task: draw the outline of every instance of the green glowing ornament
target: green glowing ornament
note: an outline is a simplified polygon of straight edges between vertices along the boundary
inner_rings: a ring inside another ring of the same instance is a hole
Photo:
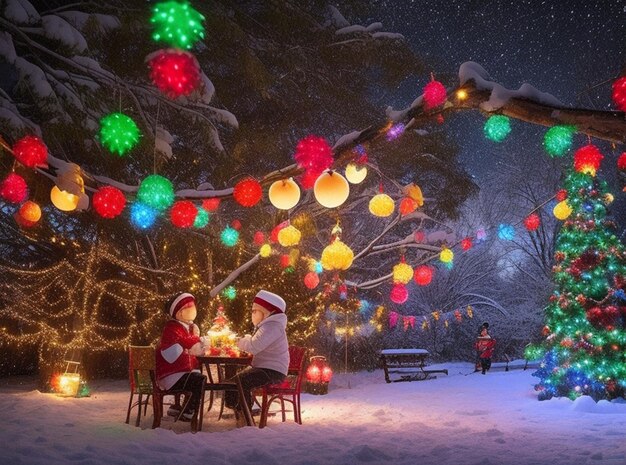
[[[135,122],[128,116],[122,113],[115,112],[103,117],[100,121],[100,130],[99,137],[103,145],[111,152],[122,156],[134,147],[139,142],[140,132]]]
[[[237,243],[239,239],[239,233],[235,228],[227,227],[222,231],[221,236],[221,241],[225,246],[230,247],[234,247]]]
[[[237,291],[235,287],[231,285],[231,286],[226,287],[222,292],[222,294],[225,298],[229,300],[233,300],[235,299],[237,295]]]
[[[159,211],[163,211],[170,207],[173,204],[175,196],[172,183],[167,179],[159,175],[150,175],[142,181],[138,191],[137,198],[140,202]]]
[[[551,157],[562,157],[571,149],[573,136],[576,131],[575,126],[554,126],[547,131],[544,137],[544,147],[545,149]]]
[[[208,223],[210,219],[210,214],[205,209],[201,207],[197,207],[197,213],[193,226],[196,228],[201,228],[205,227]]]
[[[196,42],[204,38],[204,27],[202,23],[205,18],[186,1],[167,1],[156,4],[153,8],[153,14],[150,20],[154,28],[153,39],[158,42],[162,41],[168,43],[170,46],[182,49],[191,49]]]
[[[506,116],[502,115],[492,115],[486,122],[484,128],[484,132],[486,137],[491,140],[495,142],[502,142],[508,135],[511,131],[510,119]]]

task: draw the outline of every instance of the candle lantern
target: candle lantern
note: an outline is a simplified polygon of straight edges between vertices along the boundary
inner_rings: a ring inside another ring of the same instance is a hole
[[[311,357],[309,366],[306,372],[306,392],[317,395],[324,395],[328,393],[328,386],[333,373],[324,356],[315,356]]]
[[[78,372],[78,368],[81,362],[65,361],[66,365],[65,372],[61,374],[57,375],[56,379],[54,379],[52,385],[57,395],[63,397],[76,397],[80,386],[80,375]]]

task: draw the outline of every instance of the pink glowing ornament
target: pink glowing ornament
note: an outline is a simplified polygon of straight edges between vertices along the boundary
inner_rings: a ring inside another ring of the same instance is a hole
[[[20,203],[27,199],[28,193],[28,188],[24,178],[14,173],[10,173],[0,184],[0,197],[10,203]]]
[[[617,166],[620,171],[626,171],[626,152],[623,152],[620,156],[617,161]]]
[[[126,199],[122,191],[112,186],[104,186],[95,193],[92,200],[92,204],[97,214],[104,218],[111,219],[120,215],[125,207],[126,203]]]
[[[390,298],[394,303],[398,304],[402,304],[406,302],[408,298],[408,291],[405,285],[398,283],[393,286],[393,287],[390,293]]]
[[[35,136],[29,135],[18,140],[13,147],[13,152],[16,159],[25,166],[32,168],[40,167],[44,168],[48,167],[47,162],[48,151],[46,146],[41,139]]]
[[[148,63],[151,69],[150,76],[156,87],[165,95],[173,99],[191,94],[198,86],[200,82],[200,68],[198,62],[192,54],[181,50],[169,49],[157,51]]]
[[[447,97],[447,93],[444,85],[440,82],[433,79],[424,87],[423,94],[424,108],[428,110],[438,107],[444,104]]]
[[[188,228],[193,227],[198,211],[193,202],[186,200],[182,201],[176,201],[173,205],[170,212],[171,220],[173,225],[180,228]]]
[[[294,158],[299,168],[306,170],[300,180],[302,187],[308,189],[313,187],[318,177],[326,170],[332,166],[333,160],[332,148],[324,138],[311,135],[299,140]]]
[[[615,104],[620,111],[626,112],[626,75],[614,81],[612,87],[613,88],[612,97]]]

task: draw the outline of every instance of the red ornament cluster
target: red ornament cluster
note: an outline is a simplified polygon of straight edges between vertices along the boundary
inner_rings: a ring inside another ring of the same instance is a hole
[[[460,244],[463,251],[467,251],[471,249],[473,245],[472,240],[471,238],[467,237],[463,239]]]
[[[562,189],[558,191],[555,197],[555,199],[559,202],[561,202],[567,199],[568,195],[567,190],[563,189]]]
[[[253,241],[255,244],[256,245],[260,246],[264,244],[265,242],[265,235],[264,233],[260,231],[256,231],[253,237]]]
[[[612,89],[613,87],[612,97],[615,104],[620,111],[626,111],[626,76],[620,78],[613,82]]]
[[[305,275],[304,280],[304,282],[305,286],[309,289],[313,289],[319,285],[320,279],[319,281],[319,276],[314,272],[309,272]]]
[[[390,298],[394,303],[398,304],[402,304],[406,302],[408,298],[408,291],[405,285],[400,283],[396,283],[393,287],[390,293]]]
[[[180,228],[189,228],[193,226],[198,212],[197,208],[193,202],[186,200],[181,201],[176,201],[172,207],[170,213],[171,220],[173,225]]]
[[[28,193],[28,187],[23,177],[14,173],[10,173],[0,184],[0,197],[11,203],[20,203],[27,199]]]
[[[24,137],[16,142],[13,147],[13,152],[16,159],[24,165],[31,168],[42,167],[47,167],[47,160],[48,150],[42,140],[35,136],[28,135]]]
[[[438,81],[433,80],[424,87],[423,94],[424,105],[427,110],[437,107],[445,103],[447,96],[447,92],[444,85]]]
[[[417,284],[421,286],[425,286],[431,283],[433,276],[433,269],[426,265],[421,265],[416,268],[414,272],[414,280]]]
[[[317,179],[324,171],[332,166],[333,160],[333,156],[331,147],[324,138],[315,136],[309,136],[300,140],[296,148],[296,152],[294,158],[299,168],[306,170],[301,178],[301,184],[303,188],[308,189],[313,187]]]
[[[594,307],[586,311],[587,320],[596,328],[609,330],[613,329],[616,322],[620,314],[619,310],[614,306],[608,306],[604,308],[598,307]]]
[[[181,50],[160,50],[149,62],[151,79],[159,90],[170,98],[175,98],[188,95],[194,91],[198,86],[200,82],[200,68],[198,62],[192,54]]]
[[[533,232],[531,231],[536,231],[539,227],[541,223],[541,221],[539,215],[535,213],[531,213],[531,214],[527,216],[524,220],[524,224],[527,230]]]
[[[617,166],[619,170],[626,171],[626,152],[623,152],[620,156],[617,161]]]
[[[203,200],[202,204],[202,208],[208,212],[214,212],[218,210],[220,203],[220,198],[215,197],[217,198],[211,198]]]
[[[255,179],[250,177],[238,182],[234,187],[233,192],[234,199],[241,205],[245,207],[252,207],[260,201],[263,193],[261,184]]]
[[[599,169],[601,160],[604,158],[597,147],[592,144],[589,144],[577,150],[574,155],[574,169],[578,172],[595,175],[595,172]]]
[[[97,214],[98,214],[104,218],[112,219],[120,215],[125,207],[126,203],[126,199],[123,193],[118,189],[112,186],[106,186],[99,189],[94,195],[92,201],[93,206]]]

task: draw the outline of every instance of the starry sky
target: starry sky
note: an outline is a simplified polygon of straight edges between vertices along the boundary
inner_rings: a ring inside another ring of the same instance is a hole
[[[372,16],[364,21],[382,21],[385,30],[401,33],[419,55],[425,57],[434,72],[456,75],[459,65],[466,61],[476,61],[484,67],[494,80],[508,88],[516,89],[525,82],[553,95],[566,105],[598,109],[611,109],[611,82],[626,65],[626,0],[446,0],[378,0],[372,4]],[[502,150],[485,140],[482,131],[483,116],[475,114],[455,117],[448,129],[461,140],[461,161],[478,182],[489,177],[489,167],[492,160],[506,157]],[[397,108],[407,107],[417,94],[415,77],[410,78],[398,88],[397,100],[390,103]],[[526,153],[540,152],[543,129],[519,122],[518,135],[535,141]],[[618,153],[607,154],[607,159],[613,166]],[[426,83],[427,76],[420,76],[419,89]]]

